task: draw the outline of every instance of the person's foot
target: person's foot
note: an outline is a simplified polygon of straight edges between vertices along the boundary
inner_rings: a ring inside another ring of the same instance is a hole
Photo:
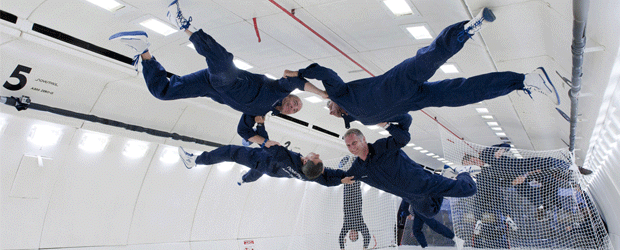
[[[592,174],[592,171],[588,169],[584,168],[581,166],[578,167],[580,173],[583,175],[588,175]]]
[[[480,13],[466,24],[464,26],[464,30],[471,36],[483,29],[486,25],[485,24],[492,22],[496,19],[495,15],[494,14],[490,9],[485,7]]]
[[[512,220],[510,216],[506,216],[506,222],[509,226],[511,230],[516,231],[518,230],[518,227],[516,223]]]
[[[246,183],[243,180],[243,176],[249,171],[245,170],[241,172],[237,181],[237,183],[240,187],[243,183]]]
[[[137,64],[142,54],[147,52],[150,45],[148,41],[148,34],[143,31],[129,31],[125,32],[120,32],[113,35],[109,37],[109,41],[118,41],[130,47],[135,51],[135,55],[133,59],[132,65],[136,67],[137,71]]]
[[[187,169],[190,169],[196,166],[196,160],[197,156],[193,154],[187,152],[181,147],[179,147],[178,152],[180,157],[184,164]]]
[[[456,236],[452,239],[455,242],[455,246],[457,250],[462,250],[464,246],[464,240]]]
[[[549,220],[549,219],[546,212],[545,207],[542,205],[537,208],[537,220],[541,222]]]
[[[476,165],[466,165],[464,166],[457,166],[453,168],[455,172],[459,174],[462,173],[466,172],[470,174],[472,177],[480,173],[481,171],[481,167]]]
[[[479,235],[481,231],[483,224],[481,220],[478,220],[476,223],[474,230],[474,234],[477,235]]]
[[[192,19],[191,15],[188,20],[183,16],[179,6],[178,0],[173,0],[169,5],[167,9],[167,13],[166,15],[170,22],[175,25],[175,26],[181,30],[183,30],[188,29],[192,20]]]
[[[525,87],[524,86],[524,91],[531,95],[531,92],[536,92],[541,93],[548,97],[555,105],[560,105],[560,100],[559,96],[555,87],[552,83],[548,75],[543,67],[540,67],[530,73],[525,75],[524,83]]]

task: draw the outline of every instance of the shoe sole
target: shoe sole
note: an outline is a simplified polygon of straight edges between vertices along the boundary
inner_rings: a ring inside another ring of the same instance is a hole
[[[127,32],[121,32],[114,34],[108,38],[111,40],[119,38],[126,36],[144,36],[147,38],[148,38],[148,34],[146,32],[142,31],[131,31]]]
[[[538,69],[541,69],[547,81],[551,87],[552,88],[549,88],[546,83],[545,85],[548,89],[554,93],[557,101],[555,103],[556,105],[560,105],[560,100],[559,95],[555,87],[551,81],[546,71],[543,67],[539,67]]]

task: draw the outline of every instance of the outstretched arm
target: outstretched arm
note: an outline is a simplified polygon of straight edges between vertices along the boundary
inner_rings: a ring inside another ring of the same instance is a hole
[[[410,141],[411,137],[409,132],[409,128],[412,121],[412,117],[408,114],[395,117],[391,122],[387,123],[383,123],[385,129],[389,132],[391,136],[386,139],[382,139],[378,140],[375,144],[376,145],[375,150],[387,150],[401,148],[405,146]]]
[[[320,96],[324,99],[328,99],[329,98],[327,92],[317,88],[317,87],[308,81],[306,81],[304,85],[304,86],[303,90],[309,92],[316,94]],[[297,71],[285,70],[283,77],[284,78],[298,78],[299,76],[299,72]]]
[[[347,87],[343,80],[339,77],[337,73],[329,68],[323,67],[315,63],[314,63],[304,69],[299,69],[299,77],[321,80],[325,87],[327,92],[331,97],[335,97],[343,95],[347,93]]]
[[[262,147],[266,147],[268,148],[274,145],[280,145],[278,142],[269,140],[268,134],[264,126],[264,116],[254,116],[243,114],[238,125],[237,131],[240,136],[250,142],[256,143]],[[256,130],[253,129],[254,125],[258,125],[257,126]]]

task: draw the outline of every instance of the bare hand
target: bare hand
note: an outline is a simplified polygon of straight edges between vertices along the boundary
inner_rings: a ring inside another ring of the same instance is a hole
[[[346,177],[342,179],[341,178],[341,183],[346,184],[352,184],[356,182],[354,181],[353,180],[354,176],[348,176],[350,177]]]
[[[265,144],[265,148],[268,148],[272,146],[276,145],[280,146],[280,143],[276,141],[268,140]]]
[[[320,96],[324,99],[329,99],[329,97],[326,91],[321,91],[321,92]]]
[[[298,71],[294,71],[286,70],[284,72],[283,78],[292,77],[298,77]]]
[[[263,124],[264,124],[265,120],[265,117],[263,116],[256,116],[254,119],[256,123]]]

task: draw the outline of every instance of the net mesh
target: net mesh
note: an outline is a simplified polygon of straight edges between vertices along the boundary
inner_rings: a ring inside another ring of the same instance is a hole
[[[571,165],[570,154],[567,149],[544,151],[533,151],[518,149],[505,145],[494,147],[483,146],[462,140],[446,132],[442,132],[442,144],[444,151],[444,158],[449,161],[448,165],[481,165],[483,170],[476,176],[478,191],[474,196],[465,198],[450,198],[454,231],[457,236],[465,240],[465,247],[484,248],[554,248],[611,249],[608,233],[584,182]]]
[[[396,215],[401,199],[393,195],[359,182],[352,184],[345,184],[334,187],[325,187],[309,181],[306,188],[299,213],[296,229],[293,234],[296,240],[292,241],[288,249],[362,249],[367,243],[367,249],[380,249],[396,247]],[[345,171],[349,169],[355,157],[347,156],[338,159],[322,160],[326,168],[341,169]]]

